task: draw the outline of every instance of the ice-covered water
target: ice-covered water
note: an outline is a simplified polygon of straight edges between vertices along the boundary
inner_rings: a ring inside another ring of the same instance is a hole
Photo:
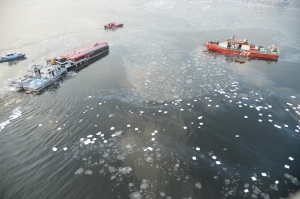
[[[299,86],[300,5],[298,1],[234,1],[147,1],[135,2],[131,1],[97,2],[89,0],[83,2],[20,2],[16,0],[0,2],[0,37],[0,50],[21,51],[27,54],[28,60],[0,64],[0,162],[0,198],[178,198],[284,198],[299,189],[300,92]],[[7,90],[9,82],[25,74],[30,60],[40,61],[100,40],[107,40],[110,46],[110,53],[98,61],[62,80],[59,85],[50,88],[40,95],[28,95]],[[235,34],[238,39],[248,38],[253,43],[267,46],[276,43],[280,48],[281,53],[278,61],[250,60],[243,64],[236,62],[236,58],[206,51],[203,45],[206,41],[223,40]],[[124,23],[124,27],[112,31],[103,29],[103,24],[112,20]],[[44,8],[50,9],[51,17],[47,16]]]

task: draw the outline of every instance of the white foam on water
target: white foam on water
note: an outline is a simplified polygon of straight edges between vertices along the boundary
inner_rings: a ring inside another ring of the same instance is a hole
[[[1,123],[0,124],[0,131],[5,128],[6,125],[10,123],[11,120],[15,120],[16,119],[22,115],[22,112],[18,109],[20,109],[20,107],[16,107],[12,112],[12,115],[10,115],[9,119]]]

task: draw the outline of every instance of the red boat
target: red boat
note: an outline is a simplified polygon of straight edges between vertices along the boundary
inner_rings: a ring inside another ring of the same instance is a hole
[[[121,24],[114,23],[116,22],[112,22],[110,23],[109,23],[105,25],[104,26],[105,29],[113,29],[121,27],[123,27],[123,24],[119,23]]]
[[[235,36],[234,36],[229,39],[228,38],[225,42],[219,43],[218,39],[216,42],[206,42],[206,46],[208,50],[215,51],[226,54],[256,58],[267,59],[278,60],[279,54],[280,54],[279,49],[275,44],[272,45],[267,48],[266,49],[262,46],[251,44],[249,44],[248,40],[244,39],[245,40],[235,40]]]

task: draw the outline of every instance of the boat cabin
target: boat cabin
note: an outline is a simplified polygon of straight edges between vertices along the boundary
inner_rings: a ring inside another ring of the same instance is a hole
[[[30,74],[30,76],[36,77],[40,77],[41,75],[41,69],[44,67],[41,65],[32,64],[29,68],[28,71]]]
[[[52,78],[52,77],[57,75],[61,73],[59,73],[60,68],[53,66],[48,66],[46,67],[45,67],[41,69],[40,68],[41,77],[47,79]]]

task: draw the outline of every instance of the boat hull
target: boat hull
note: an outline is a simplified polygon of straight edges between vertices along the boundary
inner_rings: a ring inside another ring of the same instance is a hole
[[[116,24],[112,26],[106,25],[104,25],[104,28],[107,29],[113,29],[121,27],[123,27],[123,24]]]
[[[24,58],[26,54],[18,54],[18,55],[13,57],[7,58],[0,58],[0,62],[4,62],[16,60],[22,58]]]
[[[207,47],[207,50],[214,51],[221,53],[232,55],[241,56],[249,57],[254,58],[265,59],[278,60],[279,55],[273,54],[268,54],[260,53],[256,50],[252,50],[242,51],[234,49],[220,48],[217,44],[206,42],[205,46]]]

